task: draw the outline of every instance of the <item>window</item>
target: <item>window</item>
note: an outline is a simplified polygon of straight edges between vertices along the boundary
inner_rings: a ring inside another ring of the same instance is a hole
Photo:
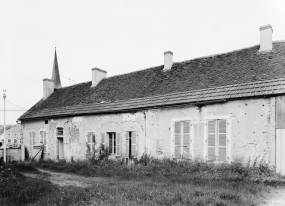
[[[191,134],[191,122],[188,120],[185,120],[181,121],[175,121],[174,124],[174,137],[173,142],[174,140],[174,158],[179,158],[192,159],[192,153],[193,149],[191,149],[192,145]]]
[[[48,124],[48,120],[45,120],[45,124]]]
[[[87,135],[87,144],[86,142],[87,147],[86,154],[89,155],[93,155],[95,151],[96,139],[95,133],[93,132],[88,132]]]
[[[11,143],[11,139],[8,139],[8,143]]]
[[[126,143],[126,153],[127,157],[133,158],[131,157],[137,157],[138,153],[138,132],[132,131],[131,132],[127,132],[125,133]]]
[[[46,153],[48,152],[48,143],[47,132],[45,131],[40,131],[40,140],[39,138],[40,143],[42,143],[44,145],[43,152]]]
[[[62,127],[58,127],[57,130],[57,134],[55,135],[59,136],[63,136],[63,128]]]
[[[206,159],[209,161],[216,162],[225,162],[229,160],[230,159],[228,154],[229,154],[228,148],[230,144],[229,144],[227,124],[227,120],[225,119],[217,119],[215,120],[208,120],[207,134],[206,143],[207,147],[206,150],[207,154]]]
[[[14,143],[16,144],[17,143],[17,139],[14,139]]]
[[[108,135],[108,139],[109,143],[108,141],[109,145],[108,150],[109,150],[109,154],[116,154],[116,133],[112,132],[111,133],[107,133]]]
[[[101,143],[107,150],[108,148],[109,153],[117,156],[121,156],[121,134],[119,133],[113,132],[109,132],[107,133],[101,133]]]
[[[35,144],[35,137],[36,133],[32,131],[33,132],[29,132],[29,147],[30,155],[34,154],[33,153],[33,147]]]

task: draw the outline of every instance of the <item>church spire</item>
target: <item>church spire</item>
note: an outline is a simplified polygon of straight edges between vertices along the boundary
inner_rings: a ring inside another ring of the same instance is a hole
[[[59,71],[57,57],[56,48],[55,51],[54,62],[53,66],[52,75],[52,79],[54,82],[54,87],[56,88],[60,88],[62,87],[61,84],[60,76]]]

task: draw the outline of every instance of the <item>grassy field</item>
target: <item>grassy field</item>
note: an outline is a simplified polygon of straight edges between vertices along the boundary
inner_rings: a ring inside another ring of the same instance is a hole
[[[282,181],[267,181],[268,178],[276,177],[276,174],[265,163],[249,163],[245,166],[239,163],[217,165],[198,162],[177,162],[167,159],[161,160],[145,157],[131,165],[127,166],[120,161],[102,160],[74,161],[69,162],[63,161],[58,162],[50,161],[43,161],[26,164],[22,163],[8,164],[0,166],[0,205],[109,205],[258,205],[263,196],[272,188],[280,185]],[[18,172],[34,173],[35,174],[40,173],[35,167],[42,168],[54,171],[82,175],[86,177],[103,177],[108,180],[98,184],[93,184],[86,188],[70,186],[66,187],[58,187],[47,180],[25,177]]]

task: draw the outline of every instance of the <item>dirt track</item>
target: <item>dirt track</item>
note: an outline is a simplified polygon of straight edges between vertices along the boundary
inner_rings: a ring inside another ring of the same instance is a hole
[[[75,175],[63,173],[52,172],[47,170],[39,169],[38,170],[42,173],[38,174],[22,173],[26,176],[29,177],[42,179],[51,181],[51,182],[60,186],[67,186],[86,187],[91,186],[95,184],[107,184],[110,182],[114,183],[119,181],[113,178],[93,177],[86,177]],[[284,187],[282,188],[275,188],[277,189],[272,188],[270,192],[266,194],[266,195],[259,205],[264,206],[285,206],[285,189]],[[124,181],[120,181],[120,183],[126,182]]]

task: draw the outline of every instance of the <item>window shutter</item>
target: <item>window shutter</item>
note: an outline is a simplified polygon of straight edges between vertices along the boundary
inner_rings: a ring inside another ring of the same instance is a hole
[[[177,158],[181,158],[181,121],[179,121],[174,123],[174,157]]]
[[[46,151],[47,153],[47,135],[46,131],[43,131],[43,139],[44,149],[43,147],[45,153]]]
[[[101,144],[104,145],[105,150],[106,148],[106,144],[105,141],[106,143],[105,137],[105,133],[101,133]]]
[[[29,132],[29,141],[30,149],[29,147],[31,154],[33,150],[32,141],[32,132]]]
[[[190,142],[190,121],[183,121],[183,157],[187,159],[191,159]]]
[[[89,131],[86,136],[87,136],[87,143],[91,143],[91,133]]]
[[[138,132],[132,132],[132,136],[131,139],[132,145],[131,149],[132,155],[133,157],[137,157],[138,153]]]
[[[211,161],[216,161],[216,120],[212,120],[208,121],[208,160]]]
[[[126,148],[126,157],[129,157],[129,132],[125,132]]]
[[[227,161],[226,153],[227,137],[226,124],[226,120],[218,120],[218,145],[219,149],[218,160],[221,161]]]
[[[116,133],[116,154],[117,156],[121,156],[121,134],[120,133]]]

